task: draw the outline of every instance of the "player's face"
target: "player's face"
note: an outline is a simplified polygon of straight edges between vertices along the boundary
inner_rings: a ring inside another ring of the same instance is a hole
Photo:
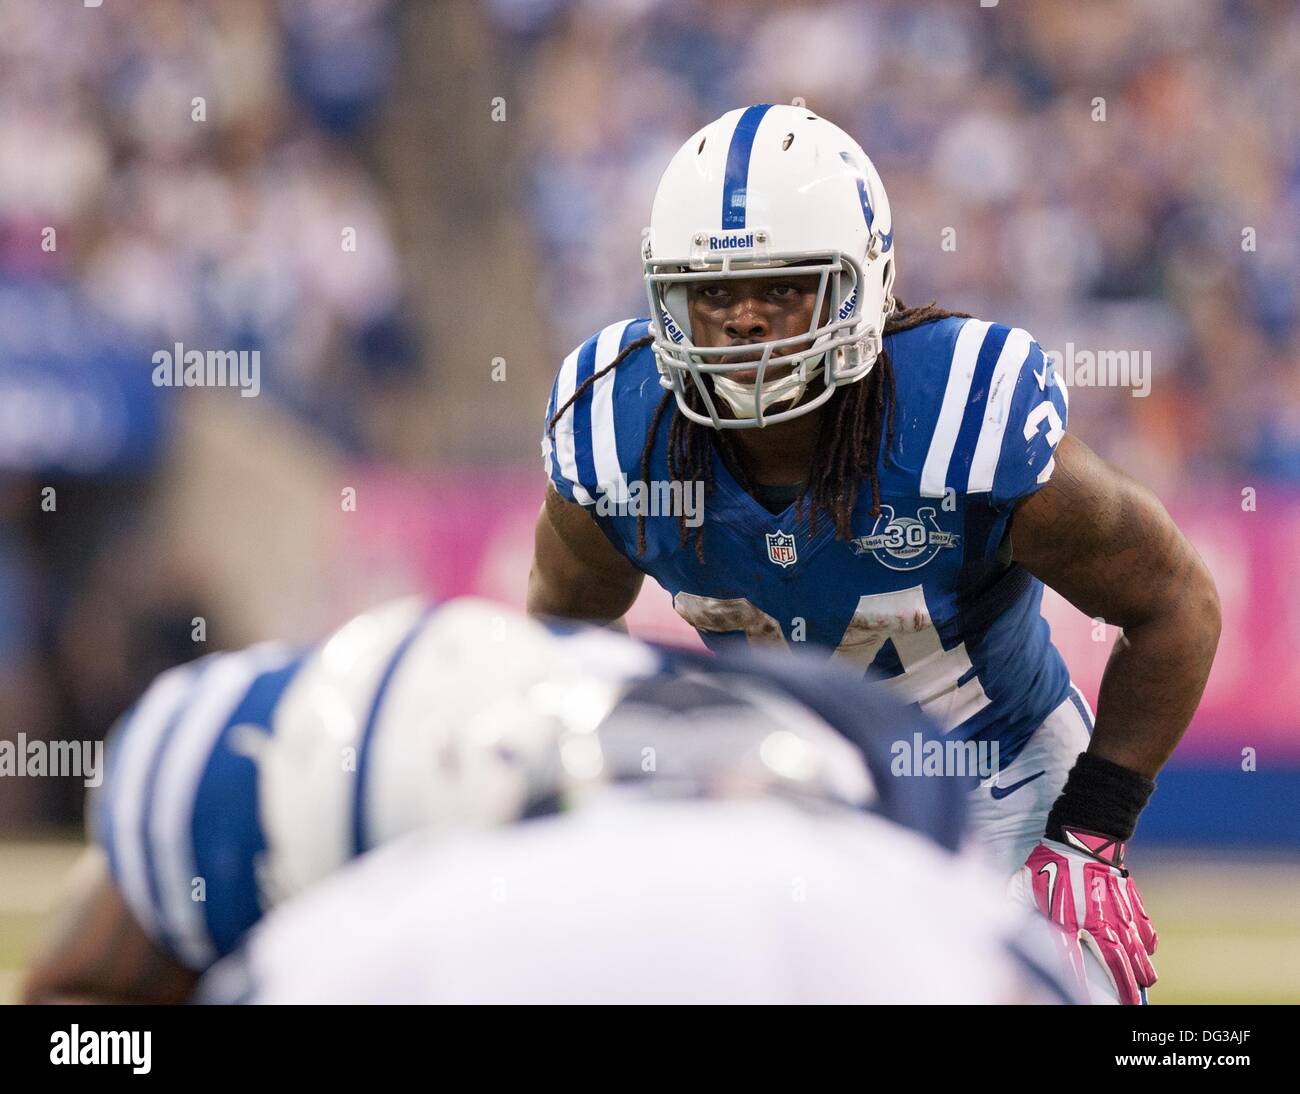
[[[727,280],[693,283],[688,290],[688,305],[693,341],[702,348],[741,347],[809,333],[811,326],[820,276],[814,274]],[[723,364],[760,360],[761,352],[739,350],[720,358]],[[742,370],[728,374],[735,382],[750,383],[756,379],[756,370]],[[785,365],[769,370],[768,378],[777,378],[788,373],[791,366]],[[782,354],[792,353],[811,345],[811,338],[805,343],[794,344],[781,350]],[[823,301],[821,323],[826,321],[830,303],[828,298]]]

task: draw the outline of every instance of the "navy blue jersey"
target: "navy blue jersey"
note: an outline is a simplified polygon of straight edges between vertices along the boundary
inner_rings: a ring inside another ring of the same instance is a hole
[[[742,635],[754,643],[787,648],[801,642],[853,667],[884,674],[898,698],[917,704],[946,730],[967,739],[997,740],[1001,765],[1010,764],[1032,732],[1068,695],[1068,673],[1040,613],[1043,584],[1008,559],[1003,540],[1014,505],[1046,483],[1066,424],[1068,395],[1039,346],[1022,330],[954,316],[891,335],[885,341],[898,384],[893,443],[878,463],[881,510],[875,517],[865,473],[848,540],[840,538],[824,513],[813,531],[808,505],[773,514],[740,486],[715,450],[712,489],[702,507],[704,559],[682,546],[667,463],[667,437],[675,406],[661,416],[646,474],[641,473],[644,444],[663,392],[651,347],[639,348],[585,392],[542,439],[549,479],[564,498],[587,507],[614,546],[673,595],[674,608],[717,650]],[[633,320],[609,326],[566,357],[553,388],[547,422],[583,381],[611,362],[621,348],[648,333],[648,320]],[[637,512],[645,513],[645,550],[638,550]]]
[[[434,622],[466,601],[452,601],[436,608],[407,600],[367,613],[323,645],[302,651],[268,644],[240,652],[214,654],[161,675],[117,725],[109,741],[107,772],[90,808],[92,837],[106,850],[114,883],[145,932],[186,966],[201,971],[234,949],[267,909],[293,891],[284,878],[319,876],[365,851],[401,826],[384,821],[397,801],[429,794],[434,731],[423,723],[428,708],[399,700],[403,687],[427,673],[442,640],[477,642],[483,679],[500,672],[490,629],[474,638],[454,619],[440,639]],[[963,798],[961,780],[891,776],[892,742],[933,735],[922,717],[843,669],[791,657],[770,661],[742,649],[721,658],[657,647],[591,628],[558,625],[542,637],[557,658],[577,666],[582,679],[632,682],[708,672],[751,675],[794,700],[859,747],[875,788],[871,809],[954,850],[962,830]],[[479,710],[483,702],[466,695],[446,697],[448,710]],[[458,677],[465,688],[481,683]]]

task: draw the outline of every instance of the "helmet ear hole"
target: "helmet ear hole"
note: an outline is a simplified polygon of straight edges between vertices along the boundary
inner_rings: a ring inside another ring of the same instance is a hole
[[[794,140],[794,133],[788,133],[784,139],[782,146],[782,151],[788,151],[790,148]]]
[[[707,141],[707,135],[702,137],[697,150],[697,155],[702,154],[704,148]]]

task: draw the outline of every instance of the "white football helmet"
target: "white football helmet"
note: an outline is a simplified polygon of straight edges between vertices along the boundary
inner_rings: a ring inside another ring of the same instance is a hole
[[[540,623],[489,602],[466,598],[433,608],[413,597],[381,606],[351,620],[315,651],[292,680],[273,717],[274,730],[257,754],[260,808],[268,845],[261,884],[277,902],[336,870],[358,853],[419,827],[445,831],[490,827],[519,819],[537,804],[599,774],[599,759],[583,753],[585,739],[610,711],[630,681],[655,671],[657,659],[646,645],[604,630],[583,631],[561,641]]]
[[[353,619],[313,652],[290,683],[273,716],[273,733],[256,737],[260,812],[267,844],[259,879],[270,903],[278,903],[337,870],[354,856],[418,828],[442,834],[506,825],[537,813],[573,808],[614,788],[659,794],[778,793],[801,800],[860,807],[875,799],[874,788],[859,750],[815,715],[757,680],[662,673],[661,654],[642,642],[606,629],[580,627],[562,633],[488,601],[460,598],[433,609],[414,598],[382,606]],[[647,749],[658,759],[646,768]]]
[[[803,107],[764,104],[731,111],[690,137],[674,156],[660,182],[643,251],[655,353],[663,385],[674,390],[680,411],[693,421],[719,428],[759,427],[803,415],[828,400],[836,387],[864,379],[881,351],[885,321],[893,309],[894,258],[890,206],[878,173],[860,146],[842,130]],[[693,344],[686,289],[693,282],[785,275],[790,265],[821,276],[810,330],[803,335],[753,344],[759,359],[725,364],[720,358],[736,352],[735,346],[702,348]],[[687,405],[688,383],[698,390],[706,415]],[[728,374],[758,369],[754,382],[733,380]],[[802,403],[806,390],[820,378],[822,391]],[[714,393],[727,403],[731,416],[719,415]],[[819,321],[828,291],[831,305],[825,324]]]

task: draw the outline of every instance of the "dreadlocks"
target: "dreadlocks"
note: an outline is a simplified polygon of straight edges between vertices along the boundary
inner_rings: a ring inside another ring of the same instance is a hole
[[[864,471],[871,489],[873,517],[880,514],[878,467],[883,444],[886,460],[893,441],[896,396],[893,366],[888,353],[882,349],[870,374],[862,381],[837,388],[823,409],[816,442],[817,455],[796,504],[801,515],[805,502],[811,505],[810,530],[815,531],[819,511],[825,512],[835,524],[837,538],[850,539],[852,519]],[[683,484],[703,480],[706,495],[714,490],[713,449],[716,444],[729,456],[729,466],[739,469],[740,486],[751,489],[727,432],[702,425],[674,412],[667,439],[669,479]],[[963,313],[948,311],[933,304],[909,309],[899,303],[885,325],[886,336],[949,317],[968,317]],[[653,342],[649,335],[627,344],[609,365],[587,378],[549,420],[550,433],[568,408],[600,378],[614,369],[632,353]],[[663,416],[674,399],[674,392],[666,391],[656,408],[641,455],[641,480],[649,482],[651,458]],[[646,551],[645,515],[637,515],[638,556]],[[695,385],[687,387],[687,405],[703,413],[702,399]],[[679,542],[684,548],[691,537],[684,513],[678,515]],[[698,560],[703,561],[703,524],[694,530],[694,549]]]

